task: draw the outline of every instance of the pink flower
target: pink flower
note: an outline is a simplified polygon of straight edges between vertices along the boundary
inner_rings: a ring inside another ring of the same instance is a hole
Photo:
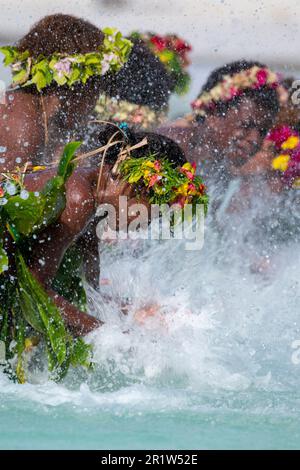
[[[189,183],[188,187],[188,191],[192,191],[190,192],[196,191],[196,187],[195,184],[191,183]]]
[[[291,186],[295,178],[299,178],[300,176],[300,148],[297,148],[292,154],[289,162],[287,170],[284,173],[283,177],[283,181],[289,186]]]
[[[157,175],[152,175],[150,179],[148,187],[150,188],[154,186],[159,180],[161,180],[162,177],[161,176],[156,174]]]
[[[237,96],[239,92],[238,88],[237,88],[233,86],[232,86],[229,91],[230,91],[230,98],[228,99],[231,99]]]
[[[161,165],[159,161],[157,159],[154,163],[154,167],[156,171],[160,171],[161,167]]]
[[[261,69],[256,72],[257,83],[258,87],[264,86],[266,84],[268,76],[268,73],[266,69]]]
[[[67,58],[64,58],[59,61],[54,65],[54,69],[58,72],[58,76],[61,78],[65,75],[69,75],[71,71],[71,59]]]
[[[194,178],[194,174],[192,172],[188,171],[185,172],[186,177],[190,180],[193,180]]]
[[[117,58],[116,54],[112,53],[108,54],[104,54],[103,59],[101,63],[102,70],[101,71],[101,75],[104,75],[109,71],[111,62]]]
[[[278,126],[273,129],[268,133],[266,138],[271,141],[274,142],[277,148],[280,149],[281,145],[290,137],[293,135],[297,135],[297,134],[291,127],[282,125],[284,126]]]

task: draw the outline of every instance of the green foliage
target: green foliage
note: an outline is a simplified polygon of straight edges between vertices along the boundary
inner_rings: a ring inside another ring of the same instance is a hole
[[[75,167],[74,163],[75,153],[81,142],[73,142],[66,146],[58,166],[57,175],[51,178],[39,193],[35,193],[25,190],[22,176],[6,174],[0,184],[2,203],[0,207],[1,228],[0,235],[0,274],[1,278],[0,303],[0,340],[5,341],[7,358],[12,354],[16,354],[17,360],[15,374],[17,382],[24,383],[26,379],[24,360],[28,330],[33,331],[46,342],[50,370],[54,378],[59,379],[65,375],[70,365],[75,366],[80,365],[90,367],[90,346],[86,345],[83,340],[73,339],[66,329],[60,312],[43,287],[33,275],[26,264],[25,255],[22,250],[32,235],[48,226],[57,219],[65,208],[65,184]],[[13,243],[9,243],[9,257],[4,242],[10,236]],[[16,345],[11,353],[10,345],[13,339]],[[7,273],[7,269],[15,273],[13,278]]]
[[[67,85],[71,87],[74,83],[80,82],[85,84],[90,77],[103,75],[108,71],[113,72],[117,72],[128,59],[132,47],[132,43],[121,35],[121,33],[111,28],[107,28],[103,30],[105,37],[102,45],[98,51],[92,52],[85,54],[77,54],[69,55],[56,53],[49,57],[45,57],[42,55],[35,59],[31,58],[28,51],[20,53],[17,48],[10,46],[1,47],[0,50],[4,55],[4,64],[12,66],[13,84],[23,86],[35,85],[38,91],[40,91],[55,82],[58,86]]]
[[[7,254],[3,247],[0,247],[0,274],[1,274],[8,269],[8,263],[9,263]]]
[[[207,212],[208,204],[208,198],[201,177],[194,175],[190,170],[190,178],[187,177],[184,168],[174,168],[167,158],[156,159],[156,155],[151,155],[141,158],[127,158],[121,165],[120,172],[124,179],[130,184],[142,184],[146,190],[147,196],[150,203],[161,205],[162,204],[167,204],[171,205],[178,202],[183,196],[185,204],[190,203],[194,205],[199,204],[203,204],[205,213]],[[190,188],[192,183],[195,189],[192,191]],[[186,165],[192,166],[188,162]]]

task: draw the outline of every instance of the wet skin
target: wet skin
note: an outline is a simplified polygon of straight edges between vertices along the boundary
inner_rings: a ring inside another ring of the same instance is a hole
[[[212,114],[207,116],[203,122],[190,121],[187,126],[180,123],[176,126],[176,122],[168,127],[160,128],[158,131],[176,140],[181,146],[185,148],[187,157],[191,161],[201,162],[208,159],[219,160],[223,157],[227,167],[239,167],[246,163],[250,157],[256,153],[262,144],[264,136],[263,132],[270,128],[272,124],[272,118],[265,108],[260,107],[251,99],[244,96],[237,105],[229,108],[224,115]]]
[[[40,234],[36,242],[37,250],[32,249],[35,254],[30,261],[32,272],[39,279],[62,312],[67,326],[77,335],[84,335],[101,325],[100,321],[80,311],[64,299],[51,290],[50,286],[66,250],[85,230],[95,213],[97,204],[101,202],[116,203],[119,195],[126,195],[131,200],[130,204],[137,202],[129,185],[117,181],[110,176],[111,167],[105,166],[103,176],[104,185],[96,192],[99,169],[95,167],[90,169],[79,167],[68,180],[66,187],[66,207],[58,221],[46,230]],[[44,144],[44,130],[39,98],[38,96],[20,92],[8,93],[5,104],[0,105],[0,146],[6,147],[6,151],[1,154],[0,171],[9,171],[15,169],[16,165],[22,165],[28,161],[39,161],[40,156],[45,149]],[[56,173],[56,168],[26,175],[25,184],[28,190],[40,190],[48,179]],[[57,98],[50,96],[45,99],[48,120],[51,125],[51,120],[57,111],[58,103]],[[50,141],[49,145],[55,151],[55,143]],[[45,263],[41,265],[39,259],[44,259]],[[13,100],[9,99],[9,95],[13,95]],[[46,243],[42,243],[44,239]]]

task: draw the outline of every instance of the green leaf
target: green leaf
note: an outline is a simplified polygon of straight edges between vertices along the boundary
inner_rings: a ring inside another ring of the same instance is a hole
[[[81,338],[76,338],[73,342],[71,356],[70,361],[72,366],[75,367],[80,365],[86,367],[90,367],[91,363],[91,352],[92,348],[90,344],[85,343],[83,339]]]
[[[20,284],[21,292],[26,292],[27,296],[26,297],[27,301],[26,305],[21,302],[20,304],[24,317],[28,319],[28,305],[29,307],[28,297],[30,297],[31,304],[31,308],[34,309],[34,322],[39,314],[45,330],[45,334],[49,341],[59,364],[63,363],[66,357],[66,330],[59,310],[40,284],[31,273],[26,265],[21,253],[16,253],[16,259],[18,275],[18,280]]]
[[[0,47],[0,53],[1,51],[4,55],[5,56],[3,62],[5,66],[12,64],[15,61],[18,54],[17,48],[10,46],[2,46],[4,47]]]
[[[116,29],[114,28],[109,27],[105,27],[102,31],[103,31],[103,33],[109,36],[113,36],[116,31]]]
[[[0,247],[0,274],[1,274],[8,269],[8,266],[9,262],[7,254],[3,247]]]
[[[36,197],[33,192],[28,192],[28,199],[23,199],[20,195],[16,195],[9,198],[8,201],[4,207],[4,210],[8,216],[10,220],[10,225],[14,225],[14,226],[20,234],[27,236],[34,232],[35,227],[39,225],[39,224],[42,219],[43,212],[45,207],[45,198],[40,195]]]
[[[40,91],[47,86],[47,81],[44,73],[40,71],[37,71],[29,82],[27,82],[27,85],[35,84],[37,88],[38,91]]]
[[[18,72],[13,74],[12,81],[17,84],[23,83],[26,79],[28,75],[27,70],[25,69],[23,69]]]
[[[66,202],[64,180],[61,176],[57,176],[50,179],[45,185],[45,186],[41,192],[41,196],[44,200],[44,206],[42,215],[39,221],[38,229],[39,228],[48,226],[59,218],[65,207]]]
[[[73,165],[72,161],[75,157],[75,153],[81,144],[81,142],[71,142],[65,146],[62,157],[61,158],[58,166],[57,175],[62,177],[64,181],[65,182],[71,174],[74,168],[74,163]]]
[[[28,292],[28,288],[26,287],[28,282],[24,280],[23,282],[19,281],[19,293],[20,303],[23,315],[27,322],[37,331],[44,334],[47,333],[43,322],[39,314],[39,312],[34,301],[31,296]]]

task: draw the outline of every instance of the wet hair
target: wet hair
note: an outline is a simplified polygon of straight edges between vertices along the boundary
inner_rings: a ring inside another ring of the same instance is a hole
[[[103,42],[104,36],[101,30],[86,20],[69,15],[61,14],[53,14],[43,18],[35,24],[25,36],[18,41],[17,46],[21,52],[28,50],[33,58],[37,58],[40,55],[49,56],[56,52],[68,54],[76,54],[92,52],[98,49]],[[53,84],[45,88],[41,93],[45,94],[55,93],[68,104],[77,100],[89,100],[96,101],[99,94],[102,81],[102,77],[91,77],[85,85],[81,83],[74,84],[70,89],[69,86],[58,86]],[[22,88],[22,91],[37,94],[39,93],[34,85]]]
[[[146,136],[148,143],[147,145],[131,151],[131,155],[135,158],[140,158],[150,154],[156,154],[158,160],[166,156],[175,169],[176,168],[183,165],[186,161],[185,155],[180,146],[171,139],[156,133],[140,131],[136,132],[128,128],[125,133],[126,137],[126,144],[132,146],[141,142]],[[105,145],[116,131],[116,127],[112,126],[107,126],[99,133],[98,140],[99,146]],[[121,145],[117,144],[109,149],[106,154],[106,163],[114,164],[118,158]]]
[[[127,62],[117,74],[113,75],[108,75],[104,79],[105,83],[104,90],[107,95],[139,105],[146,105],[157,111],[162,110],[167,107],[170,95],[175,86],[175,81],[169,73],[163,64],[150,50],[143,42],[142,40],[129,38],[133,43],[133,47],[131,53]]]
[[[242,95],[236,97],[228,101],[217,101],[215,110],[218,114],[223,115],[231,107],[237,106],[242,97],[248,97],[254,101],[259,106],[264,108],[269,112],[271,117],[275,118],[279,110],[279,102],[276,89],[273,89],[267,86],[263,86],[257,89],[248,89],[244,91]],[[265,68],[266,65],[254,61],[240,60],[238,61],[232,62],[214,70],[209,76],[206,82],[202,88],[200,94],[203,92],[208,92],[223,80],[224,76],[228,75],[232,76],[242,71],[247,70],[255,66]],[[201,120],[201,115],[198,119]]]

